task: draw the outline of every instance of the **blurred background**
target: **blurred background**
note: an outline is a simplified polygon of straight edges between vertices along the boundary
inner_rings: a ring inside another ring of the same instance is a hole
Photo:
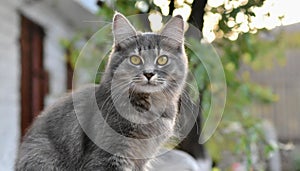
[[[58,98],[72,89],[72,83],[75,63],[82,47],[97,30],[110,23],[115,10],[127,15],[149,13],[150,26],[153,31],[158,31],[164,22],[163,16],[181,14],[185,20],[202,31],[202,47],[211,43],[219,55],[222,62],[226,78],[227,88],[227,101],[222,119],[215,133],[203,146],[206,152],[203,158],[209,158],[212,162],[212,170],[276,170],[300,170],[300,28],[300,15],[298,11],[298,4],[296,0],[126,0],[1,0],[0,4],[0,81],[0,170],[7,171],[13,170],[17,149],[22,137],[33,120],[44,108],[50,105]],[[202,122],[206,120],[210,106],[211,95],[214,90],[203,65],[192,52],[188,52],[191,72],[196,76],[201,102],[201,110]],[[98,34],[99,40],[88,55],[92,59],[97,57],[101,50],[101,44],[106,43],[107,34]],[[98,83],[102,75],[96,78],[89,74],[89,63],[84,63],[82,72],[77,80],[83,79]],[[210,53],[204,48],[200,48],[200,53],[209,57]]]

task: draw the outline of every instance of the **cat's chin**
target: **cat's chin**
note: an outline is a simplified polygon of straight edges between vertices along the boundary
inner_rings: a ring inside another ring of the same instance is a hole
[[[160,85],[155,85],[147,84],[145,85],[136,85],[134,88],[134,92],[139,93],[156,93],[161,92],[163,91],[163,87]]]

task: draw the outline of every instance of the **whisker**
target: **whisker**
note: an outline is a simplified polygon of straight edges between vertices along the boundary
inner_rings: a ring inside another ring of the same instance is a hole
[[[82,20],[82,22],[87,22],[96,23],[100,23],[111,24],[112,22],[105,21],[97,20]]]
[[[112,102],[111,102],[109,107],[108,105],[108,110],[105,112],[109,113],[113,110],[115,102],[114,104],[114,102],[120,98],[123,94],[124,93],[126,92],[126,90],[124,91],[123,87],[121,90],[123,89],[124,92],[121,91],[122,92],[118,91],[119,92],[121,92],[118,95],[113,98],[112,95],[112,93],[107,97],[102,106],[100,110],[100,111],[104,111],[103,109],[104,105],[105,107],[109,101],[112,100]],[[106,114],[106,116],[104,120],[106,123],[109,115],[107,114]],[[103,124],[102,130],[103,130],[102,134],[104,134],[105,126],[105,124]],[[119,89],[121,86],[124,87],[128,85],[129,84],[123,84],[125,85],[120,84]]]

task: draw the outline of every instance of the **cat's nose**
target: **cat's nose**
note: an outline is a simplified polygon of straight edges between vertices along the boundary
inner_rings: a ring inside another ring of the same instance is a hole
[[[148,80],[149,81],[155,74],[152,72],[144,72],[143,74]]]

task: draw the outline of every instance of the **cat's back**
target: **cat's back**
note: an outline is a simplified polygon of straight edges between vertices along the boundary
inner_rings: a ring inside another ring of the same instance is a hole
[[[23,138],[19,151],[16,166],[17,171],[19,167],[21,170],[27,167],[30,168],[35,168],[34,163],[40,162],[45,163],[51,161],[53,165],[59,165],[67,170],[70,169],[80,162],[79,161],[83,153],[84,136],[85,136],[77,119],[76,112],[76,107],[74,107],[78,101],[82,104],[92,98],[91,95],[100,86],[92,85],[88,85],[78,90],[68,94],[59,99],[52,105],[45,109],[35,120]],[[62,161],[68,161],[63,164]]]
[[[62,130],[58,132],[62,132],[64,128],[68,128],[70,126],[76,126],[72,124],[71,125],[69,124],[74,122],[77,120],[76,113],[76,107],[74,107],[74,103],[76,106],[76,102],[84,103],[86,101],[91,98],[91,93],[99,86],[95,85],[88,85],[70,93],[68,93],[61,97],[55,102],[51,105],[42,111],[40,115],[36,117],[32,125],[28,130],[27,135],[32,134],[31,132],[35,130],[38,131],[44,129],[60,129]]]

